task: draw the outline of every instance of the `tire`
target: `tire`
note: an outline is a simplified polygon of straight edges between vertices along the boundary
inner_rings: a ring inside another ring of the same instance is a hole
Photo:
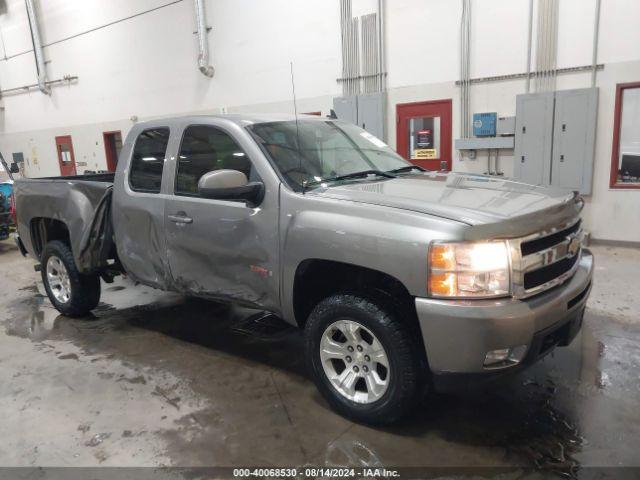
[[[312,311],[305,326],[305,340],[307,363],[319,391],[335,411],[357,422],[373,425],[381,425],[394,423],[414,409],[421,390],[421,361],[422,355],[411,328],[401,321],[394,308],[381,299],[373,300],[360,295],[340,294],[323,299]],[[365,352],[350,350],[355,356],[342,359],[327,359],[327,355],[337,357],[344,352],[344,348],[353,348],[354,337],[358,350],[362,345]],[[387,370],[382,360],[378,363],[373,357],[381,358],[377,345],[381,345],[386,355]],[[349,368],[365,380],[355,380],[354,388],[347,388],[353,381],[354,374],[349,373]],[[352,329],[354,324],[360,326],[349,333],[349,339],[342,331]],[[334,352],[334,343],[340,344],[344,336],[344,344]],[[343,378],[344,387],[335,386]],[[364,378],[366,365],[369,378]],[[386,387],[381,387],[379,382],[386,382]],[[362,354],[372,352],[371,357]],[[361,390],[367,389],[366,396]],[[341,372],[341,363],[345,368]],[[342,394],[337,388],[343,388]],[[348,381],[344,375],[351,377]],[[376,393],[376,389],[384,391]]]
[[[78,317],[85,316],[98,305],[100,298],[100,279],[98,275],[86,275],[79,272],[76,266],[71,249],[62,241],[52,241],[46,245],[42,255],[42,279],[48,296],[51,302],[58,311],[64,315],[72,317]],[[64,284],[64,291],[59,287]],[[66,278],[63,272],[66,268]]]

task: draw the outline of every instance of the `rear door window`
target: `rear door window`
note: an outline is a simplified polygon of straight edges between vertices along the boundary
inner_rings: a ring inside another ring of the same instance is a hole
[[[214,170],[227,169],[243,172],[249,181],[257,181],[257,174],[248,156],[230,135],[219,129],[211,126],[192,125],[185,130],[178,158],[175,191],[175,195],[199,196],[198,189],[198,182],[204,174]]]
[[[136,140],[133,152],[129,177],[130,187],[135,191],[150,193],[159,193],[161,189],[162,175],[170,132],[168,128],[156,128],[143,131]]]

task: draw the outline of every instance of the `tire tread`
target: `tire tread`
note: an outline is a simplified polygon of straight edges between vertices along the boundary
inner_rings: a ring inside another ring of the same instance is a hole
[[[420,380],[420,355],[417,344],[412,334],[412,329],[404,322],[397,318],[397,308],[390,302],[383,298],[358,293],[337,294],[322,300],[311,313],[305,327],[305,332],[308,364],[320,391],[333,408],[342,414],[359,422],[376,425],[381,425],[394,423],[406,415],[414,408],[418,395]],[[345,308],[358,311],[372,319],[378,329],[384,329],[387,344],[392,345],[396,357],[402,366],[400,376],[399,389],[392,404],[387,404],[380,408],[365,409],[348,407],[348,400],[342,398],[330,387],[324,381],[322,367],[314,364],[315,335],[322,335],[328,319]]]
[[[100,277],[96,274],[82,274],[76,266],[72,251],[66,243],[58,240],[55,240],[48,243],[42,253],[42,278],[49,298],[52,303],[59,312],[67,316],[74,317],[80,317],[86,315],[99,304],[100,296]],[[53,255],[57,256],[62,261],[66,268],[70,278],[71,288],[71,294],[69,302],[63,304],[57,301],[50,290],[46,276],[46,265],[48,258]]]

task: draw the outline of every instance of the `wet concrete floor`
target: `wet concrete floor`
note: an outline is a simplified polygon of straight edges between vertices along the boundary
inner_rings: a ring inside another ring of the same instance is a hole
[[[595,246],[598,265],[594,290],[585,318],[585,326],[571,346],[557,350],[535,366],[503,383],[459,395],[429,395],[412,417],[392,428],[376,429],[354,424],[331,412],[305,373],[301,337],[297,329],[285,328],[257,312],[203,301],[132,285],[125,278],[103,286],[102,303],[91,318],[72,319],[59,315],[45,296],[31,260],[22,258],[9,242],[0,242],[0,409],[3,435],[0,441],[0,466],[185,466],[308,465],[508,467],[543,467],[562,475],[576,476],[590,466],[640,466],[640,310],[638,304],[640,257],[638,250]]]

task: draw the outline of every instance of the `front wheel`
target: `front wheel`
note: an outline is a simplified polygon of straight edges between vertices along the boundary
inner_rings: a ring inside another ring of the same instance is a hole
[[[420,373],[420,358],[418,346],[408,326],[399,319],[392,307],[360,296],[339,294],[328,298],[319,303],[312,312],[305,327],[307,361],[319,391],[337,412],[356,421],[371,424],[387,424],[395,422],[410,411],[418,398]]]
[[[56,309],[62,314],[73,317],[83,316],[87,314],[98,305],[100,297],[100,279],[98,275],[87,275],[80,273],[75,264],[72,252],[66,244],[60,241],[52,241],[47,244],[42,255],[42,278],[48,297]]]

